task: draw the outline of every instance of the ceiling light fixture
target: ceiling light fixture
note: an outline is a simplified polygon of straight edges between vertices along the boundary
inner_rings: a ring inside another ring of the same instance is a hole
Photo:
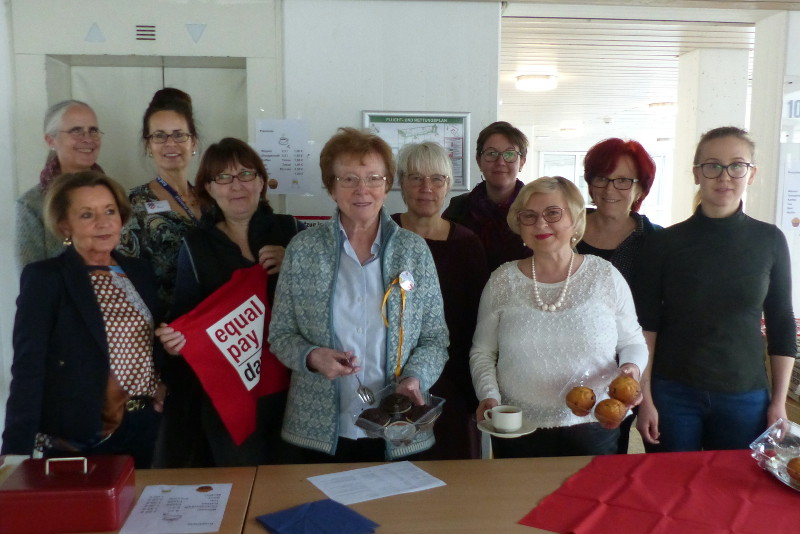
[[[516,77],[516,90],[538,92],[552,90],[557,88],[558,84],[558,78],[556,75],[548,74],[529,74],[525,75],[520,75]]]

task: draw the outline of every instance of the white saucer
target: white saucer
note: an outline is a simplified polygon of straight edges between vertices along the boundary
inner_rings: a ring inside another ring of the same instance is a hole
[[[490,421],[484,420],[477,423],[478,429],[499,438],[503,438],[507,439],[516,438],[532,433],[537,428],[529,421],[523,420],[521,427],[515,432],[497,432]]]

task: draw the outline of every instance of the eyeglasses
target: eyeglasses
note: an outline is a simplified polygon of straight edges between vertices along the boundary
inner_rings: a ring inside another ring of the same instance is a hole
[[[495,150],[482,151],[481,155],[484,160],[488,162],[492,162],[497,161],[500,156],[502,156],[503,160],[508,163],[514,163],[522,153],[514,150],[507,150],[502,152]]]
[[[738,179],[744,178],[748,173],[751,167],[752,168],[756,166],[751,163],[743,162],[735,162],[728,165],[722,165],[718,163],[706,163],[694,165],[694,168],[700,168],[703,176],[709,179],[715,179],[721,177],[724,170],[731,178]]]
[[[189,140],[192,136],[192,134],[187,132],[178,131],[170,134],[163,132],[157,132],[145,137],[156,144],[165,144],[170,137],[177,143],[183,143]]]
[[[222,173],[217,175],[213,177],[213,181],[221,185],[231,184],[236,177],[240,182],[249,182],[254,180],[258,175],[255,171],[245,170],[237,174],[232,174]]]
[[[630,190],[633,184],[639,182],[639,179],[623,178],[617,178],[613,179],[600,176],[596,176],[591,179],[591,185],[600,188],[606,188],[610,182],[612,183],[616,190]]]
[[[81,127],[74,127],[68,130],[59,130],[59,132],[67,134],[74,139],[80,140],[87,136],[92,139],[99,139],[104,133],[96,127],[91,127],[87,128]]]
[[[373,188],[384,187],[386,180],[386,176],[382,176],[377,174],[369,175],[363,178],[355,175],[349,175],[342,177],[335,177],[335,180],[342,186],[340,187],[351,189],[359,187],[362,182],[367,188]]]
[[[414,187],[420,187],[429,179],[432,188],[439,189],[445,187],[447,183],[448,176],[440,174],[436,174],[425,176],[418,174],[409,174],[406,179],[410,185]]]
[[[535,225],[539,218],[539,214],[532,210],[526,210],[522,210],[518,213],[517,218],[520,224],[527,226]],[[544,210],[541,215],[544,220],[549,223],[554,223],[560,221],[563,215],[563,208],[552,206],[554,207],[549,207]]]

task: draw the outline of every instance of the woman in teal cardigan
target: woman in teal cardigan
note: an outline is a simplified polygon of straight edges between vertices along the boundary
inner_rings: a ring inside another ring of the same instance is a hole
[[[433,260],[424,239],[399,227],[385,212],[382,206],[395,172],[391,149],[379,137],[352,129],[343,129],[324,146],[320,159],[323,181],[339,209],[330,223],[299,233],[287,248],[276,293],[269,338],[273,353],[293,371],[282,433],[283,439],[301,449],[307,462],[383,461],[423,451],[433,446],[433,437],[421,437],[404,446],[387,446],[381,439],[369,438],[353,422],[363,406],[358,399],[356,376],[375,392],[397,380],[397,391],[418,404],[423,404],[422,395],[437,380],[447,359],[448,331],[444,320],[441,293]],[[401,273],[411,273],[415,288],[401,292],[397,282]],[[388,325],[385,329],[381,313],[383,297]],[[399,319],[404,299],[402,331]]]

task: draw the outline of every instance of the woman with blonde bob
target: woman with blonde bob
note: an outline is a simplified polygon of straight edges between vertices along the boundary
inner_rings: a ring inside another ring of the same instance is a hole
[[[622,276],[610,263],[595,256],[577,254],[574,248],[585,230],[585,207],[580,191],[573,183],[561,177],[542,177],[523,187],[510,209],[508,217],[509,226],[533,252],[533,257],[506,263],[493,273],[482,294],[476,330],[470,355],[470,363],[474,386],[480,402],[477,412],[478,422],[484,421],[484,411],[504,403],[521,407],[526,425],[538,430],[517,439],[492,439],[494,455],[499,458],[612,454],[616,452],[619,429],[601,426],[593,414],[581,417],[571,413],[564,401],[564,393],[578,382],[593,389],[600,401],[611,379],[622,373],[638,379],[647,362],[647,351],[637,319],[629,287]]]

